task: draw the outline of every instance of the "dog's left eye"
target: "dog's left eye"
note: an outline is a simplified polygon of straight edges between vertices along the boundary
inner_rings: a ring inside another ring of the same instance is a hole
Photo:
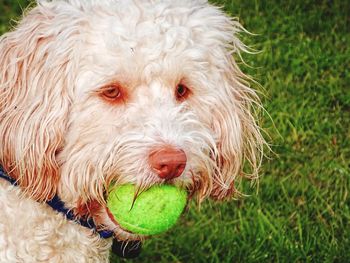
[[[181,84],[181,83],[177,85],[176,90],[176,99],[180,101],[184,100],[188,97],[190,92],[187,86],[183,84]]]

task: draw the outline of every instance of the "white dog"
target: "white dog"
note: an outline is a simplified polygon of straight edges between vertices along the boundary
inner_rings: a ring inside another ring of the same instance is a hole
[[[112,236],[103,234],[110,231],[117,240],[138,240],[144,238],[123,230],[113,218],[106,207],[106,193],[111,183],[117,184],[132,183],[143,189],[155,184],[170,183],[186,188],[199,202],[209,197],[220,200],[231,197],[236,191],[234,181],[247,173],[242,168],[248,168],[249,176],[255,177],[260,164],[264,142],[255,119],[253,105],[259,106],[256,94],[248,85],[247,79],[237,65],[231,54],[248,50],[236,35],[243,30],[240,24],[203,0],[42,0],[26,14],[15,30],[0,37],[0,162],[2,169],[0,183],[0,262],[108,262]]]

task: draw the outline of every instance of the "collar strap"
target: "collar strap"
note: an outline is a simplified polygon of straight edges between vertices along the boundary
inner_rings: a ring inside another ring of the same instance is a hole
[[[60,213],[64,214],[67,219],[75,222],[87,228],[91,229],[95,232],[99,234],[101,238],[107,239],[113,236],[113,232],[112,231],[104,230],[97,230],[96,226],[92,218],[84,219],[83,218],[77,219],[73,212],[69,209],[65,208],[64,203],[59,197],[58,195],[55,195],[52,199],[46,202],[47,206],[48,205],[54,210]],[[0,166],[0,178],[1,178],[9,182],[14,186],[18,186],[18,182],[7,174],[1,165]]]

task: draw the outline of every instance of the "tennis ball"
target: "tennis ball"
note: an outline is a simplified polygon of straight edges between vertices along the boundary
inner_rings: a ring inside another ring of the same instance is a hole
[[[134,198],[136,189],[135,185],[127,184],[125,185],[118,186],[109,193],[107,200],[107,206],[120,226],[126,230],[137,234],[146,235],[152,235],[164,232],[174,225],[182,213],[187,201],[187,194],[185,190],[176,187],[172,185],[164,185],[154,186],[139,194],[134,202]]]

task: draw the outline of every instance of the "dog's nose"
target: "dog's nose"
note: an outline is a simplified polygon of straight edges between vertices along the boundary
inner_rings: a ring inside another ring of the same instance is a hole
[[[187,160],[186,154],[183,150],[170,147],[165,147],[152,151],[149,156],[149,162],[151,167],[157,174],[160,178],[168,180],[178,177],[182,174],[185,168]]]

